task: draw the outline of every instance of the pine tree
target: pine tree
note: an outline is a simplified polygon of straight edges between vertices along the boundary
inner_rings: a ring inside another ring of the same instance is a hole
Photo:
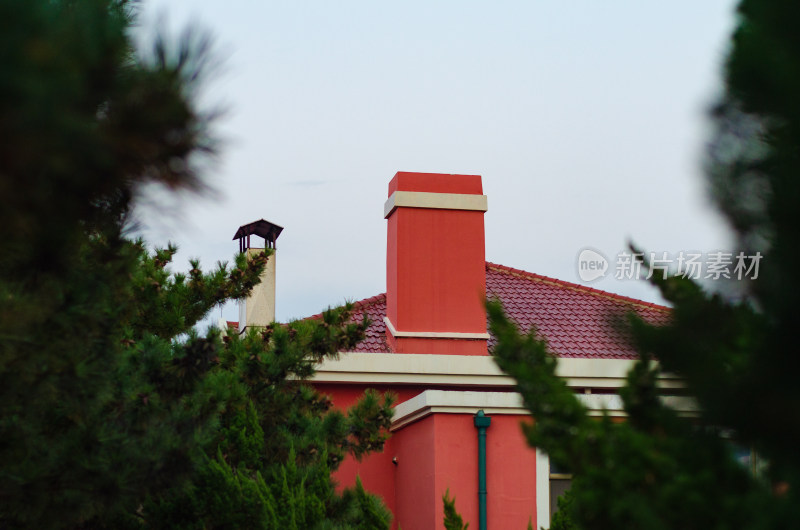
[[[552,517],[550,525],[550,530],[575,530],[575,526],[571,518],[571,507],[573,495],[571,491],[567,490],[565,493],[558,497],[557,502],[558,510]]]
[[[446,530],[467,530],[469,525],[470,524],[464,524],[462,516],[457,511],[455,504],[455,497],[451,498],[449,497],[449,488],[442,497],[444,508],[444,525]]]
[[[800,253],[800,208],[800,149],[800,37],[793,26],[800,13],[797,3],[778,0],[744,0],[738,8],[739,18],[726,68],[726,94],[712,114],[716,130],[710,143],[707,170],[714,199],[732,227],[745,255],[763,254],[759,277],[743,292],[731,285],[714,294],[680,276],[654,281],[673,308],[671,323],[656,329],[632,317],[632,331],[641,358],[629,375],[622,396],[628,418],[624,423],[591,420],[569,389],[555,375],[555,359],[534,333],[521,337],[496,303],[489,304],[492,331],[499,337],[495,354],[501,367],[515,378],[526,405],[537,421],[525,429],[530,444],[544,449],[559,466],[574,472],[570,515],[578,528],[704,529],[745,528],[792,528],[800,525],[800,453],[795,449],[800,436],[800,420],[794,412],[800,404],[800,388],[794,379],[800,365],[795,336],[800,323],[796,305],[798,285],[793,275]],[[660,402],[656,382],[660,369],[680,375],[700,408],[699,419],[682,418]],[[756,450],[763,465],[756,475],[734,459],[734,443]]]
[[[125,0],[30,0],[0,2],[0,271],[0,528],[205,528],[223,524],[228,528],[282,528],[286,517],[304,529],[325,518],[345,529],[350,524],[336,514],[374,512],[377,500],[357,488],[350,506],[335,491],[330,476],[348,452],[357,456],[381,447],[390,418],[390,400],[372,395],[347,413],[332,410],[328,400],[300,382],[311,377],[315,363],[355,344],[363,335],[366,323],[352,323],[349,307],[328,311],[320,321],[298,322],[226,338],[213,329],[202,335],[193,328],[215,305],[248,295],[270,256],[238,257],[205,273],[196,261],[185,275],[168,269],[176,248],[148,250],[144,242],[127,238],[129,214],[139,189],[148,183],[174,190],[203,190],[199,160],[215,152],[211,114],[199,112],[195,100],[208,60],[207,41],[191,33],[174,48],[158,38],[150,52],[137,52],[130,38],[136,3]]]

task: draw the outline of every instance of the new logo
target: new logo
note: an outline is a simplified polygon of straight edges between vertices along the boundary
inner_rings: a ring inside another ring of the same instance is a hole
[[[584,248],[579,252],[577,262],[578,275],[582,282],[591,282],[599,279],[605,276],[609,267],[609,263],[606,257],[596,250],[589,248]]]

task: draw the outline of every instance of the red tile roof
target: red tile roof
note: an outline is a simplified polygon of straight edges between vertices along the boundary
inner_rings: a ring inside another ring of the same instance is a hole
[[[377,295],[354,303],[354,307],[352,313],[351,322],[361,322],[365,313],[371,323],[366,331],[366,337],[352,350],[357,352],[378,353],[390,353],[388,345],[386,341],[386,329],[383,319],[386,314],[386,297],[385,292]],[[321,318],[321,314],[316,314],[308,318],[313,319],[317,319]]]
[[[547,340],[551,350],[560,357],[603,358],[629,359],[637,357],[637,353],[631,346],[627,334],[615,324],[615,320],[632,311],[651,324],[665,324],[670,316],[669,308],[568,282],[487,262],[486,267],[487,296],[499,298],[506,312],[522,331],[526,332],[534,326],[540,336]],[[495,342],[492,337],[489,345],[490,351]]]
[[[387,353],[389,350],[386,340],[386,329],[383,319],[386,314],[386,295],[383,293],[357,302],[356,301],[352,319],[357,321],[361,321],[362,315],[366,314],[371,323],[366,332],[366,337],[356,347],[354,351],[358,352],[379,353]]]
[[[490,298],[497,297],[502,303],[506,312],[522,331],[527,332],[533,326],[548,343],[552,351],[559,357],[622,359],[636,358],[637,354],[630,345],[625,333],[617,328],[614,319],[633,311],[651,324],[665,324],[670,316],[670,308],[602,291],[585,286],[487,262],[486,267],[486,280],[487,294]],[[365,312],[371,321],[366,338],[353,350],[359,352],[390,353],[386,340],[386,332],[383,318],[386,313],[385,293],[357,302],[353,318],[359,320]],[[489,342],[490,352],[496,341],[493,336]]]

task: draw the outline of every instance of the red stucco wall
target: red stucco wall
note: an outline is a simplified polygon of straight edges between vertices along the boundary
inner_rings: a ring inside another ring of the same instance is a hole
[[[530,421],[529,417],[510,415],[492,415],[492,423],[487,432],[487,486],[488,492],[487,517],[491,529],[526,529],[528,521],[532,520],[534,528],[538,528],[536,514],[536,455],[534,450],[528,446],[521,431],[520,421]]]
[[[478,529],[478,478],[477,433],[471,414],[435,413],[403,427],[394,432],[381,453],[373,454],[358,462],[349,457],[334,475],[342,487],[353,485],[358,475],[368,491],[380,495],[395,517],[392,528],[396,529],[398,522],[404,530],[443,529],[443,511],[442,496],[447,489],[455,496],[458,510],[471,527]],[[520,421],[531,421],[526,416],[489,414],[493,421],[487,432],[487,517],[491,529],[526,528],[530,518],[536,526],[536,452],[528,447],[520,428]],[[318,390],[331,396],[336,408],[345,409],[355,403],[363,393],[367,384],[315,384]],[[425,386],[401,386],[393,388],[385,385],[370,385],[378,391],[394,390],[400,403],[419,394]]]

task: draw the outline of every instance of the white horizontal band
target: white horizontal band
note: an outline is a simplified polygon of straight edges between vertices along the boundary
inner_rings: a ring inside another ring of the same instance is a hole
[[[488,210],[488,200],[486,195],[468,194],[440,193],[421,192],[399,191],[395,191],[387,200],[384,207],[384,218],[388,218],[393,211],[398,207],[406,207],[440,209],[471,210],[484,212]]]
[[[392,335],[397,338],[431,338],[454,339],[483,339],[488,340],[491,336],[487,333],[472,333],[450,332],[434,332],[416,331],[412,332],[402,331],[397,331],[388,318],[385,316],[383,320],[387,328]]]
[[[343,352],[338,359],[326,359],[318,365],[313,380],[317,382],[351,383],[362,384],[466,386],[503,388],[513,389],[516,382],[500,370],[492,356],[474,355],[418,354]],[[627,372],[632,368],[635,361],[619,359],[559,358],[556,374],[565,380],[570,387],[581,390],[586,388],[605,389],[619,388],[625,384]],[[682,384],[676,376],[662,372],[658,377],[659,388],[682,388]]]
[[[396,430],[408,424],[435,413],[473,414],[482,409],[487,415],[495,414],[504,415],[530,415],[529,411],[525,408],[520,395],[514,392],[492,392],[437,390],[426,390],[416,396],[395,406],[391,429]],[[614,417],[625,417],[626,415],[621,397],[616,394],[577,394],[576,398],[588,409],[589,416],[601,416],[605,414]],[[683,396],[661,396],[662,403],[683,415],[694,416],[699,409],[693,399]]]
[[[451,413],[474,414],[479,410],[484,410],[485,414],[511,414],[525,416],[529,414],[528,410],[524,408],[520,395],[512,392],[489,392],[426,390],[416,396],[394,407],[391,431],[435,413]]]

